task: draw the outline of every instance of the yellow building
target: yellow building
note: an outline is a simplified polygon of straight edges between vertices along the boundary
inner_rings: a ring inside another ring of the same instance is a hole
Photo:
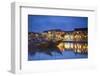
[[[74,38],[73,31],[67,31],[64,36],[64,41],[73,41]]]

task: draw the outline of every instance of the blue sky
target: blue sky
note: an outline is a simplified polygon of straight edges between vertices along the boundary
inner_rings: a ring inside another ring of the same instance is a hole
[[[46,30],[55,29],[60,29],[66,31],[71,31],[76,28],[87,28],[88,24],[88,17],[81,17],[67,16],[57,16],[43,15],[28,15],[28,31],[31,32],[42,32]]]

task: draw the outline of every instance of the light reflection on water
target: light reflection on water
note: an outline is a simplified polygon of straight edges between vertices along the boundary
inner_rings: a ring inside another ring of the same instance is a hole
[[[52,56],[49,55],[42,52],[37,52],[33,55],[29,54],[28,57],[28,59],[29,61],[34,60],[50,60],[63,59],[69,59],[82,58],[88,58],[88,47],[87,43],[83,43],[77,42],[78,43],[74,42],[63,42],[59,43],[60,47],[62,47],[63,49],[63,52],[62,49],[60,49],[61,53],[53,51],[51,51]],[[45,49],[44,51],[46,51]]]
[[[64,49],[66,50],[70,50],[70,49],[77,53],[88,53],[88,44],[87,43],[83,43],[77,42],[75,43],[67,42],[65,43],[64,44]]]

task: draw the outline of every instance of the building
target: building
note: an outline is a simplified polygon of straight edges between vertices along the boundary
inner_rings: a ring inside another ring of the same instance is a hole
[[[41,36],[41,34],[40,33],[32,32],[28,32],[28,40],[35,40],[40,38]]]
[[[73,35],[73,31],[65,31],[64,40],[65,41],[73,41],[73,37],[75,37]]]
[[[56,41],[63,40],[65,32],[59,29],[54,29],[52,30],[45,31],[42,33],[45,33],[45,35],[48,40],[51,40]]]
[[[75,29],[73,33],[74,37],[74,41],[87,41],[88,37],[88,32],[87,28],[78,28],[76,29]]]

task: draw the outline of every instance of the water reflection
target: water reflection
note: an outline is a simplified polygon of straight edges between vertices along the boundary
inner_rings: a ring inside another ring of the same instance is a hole
[[[64,50],[70,51],[68,50],[73,50],[73,52],[78,53],[79,53],[83,54],[88,53],[88,47],[87,43],[79,42],[62,42],[58,44],[57,47],[58,47],[60,51],[66,51]]]
[[[79,53],[84,54],[88,53],[88,47],[87,43],[83,42],[64,42],[64,47],[62,47],[66,50],[72,50],[76,53]]]
[[[36,42],[32,41],[34,42],[30,42],[28,46],[29,50],[28,48],[29,52],[29,53],[34,54],[34,55],[38,52],[47,54],[51,56],[52,56],[52,52],[56,52],[62,55],[62,52],[67,51],[71,51],[75,53],[76,55],[76,53],[79,54],[87,54],[88,52],[88,46],[87,42],[72,42],[74,41],[68,42],[70,41],[66,42],[63,41],[59,42]]]

